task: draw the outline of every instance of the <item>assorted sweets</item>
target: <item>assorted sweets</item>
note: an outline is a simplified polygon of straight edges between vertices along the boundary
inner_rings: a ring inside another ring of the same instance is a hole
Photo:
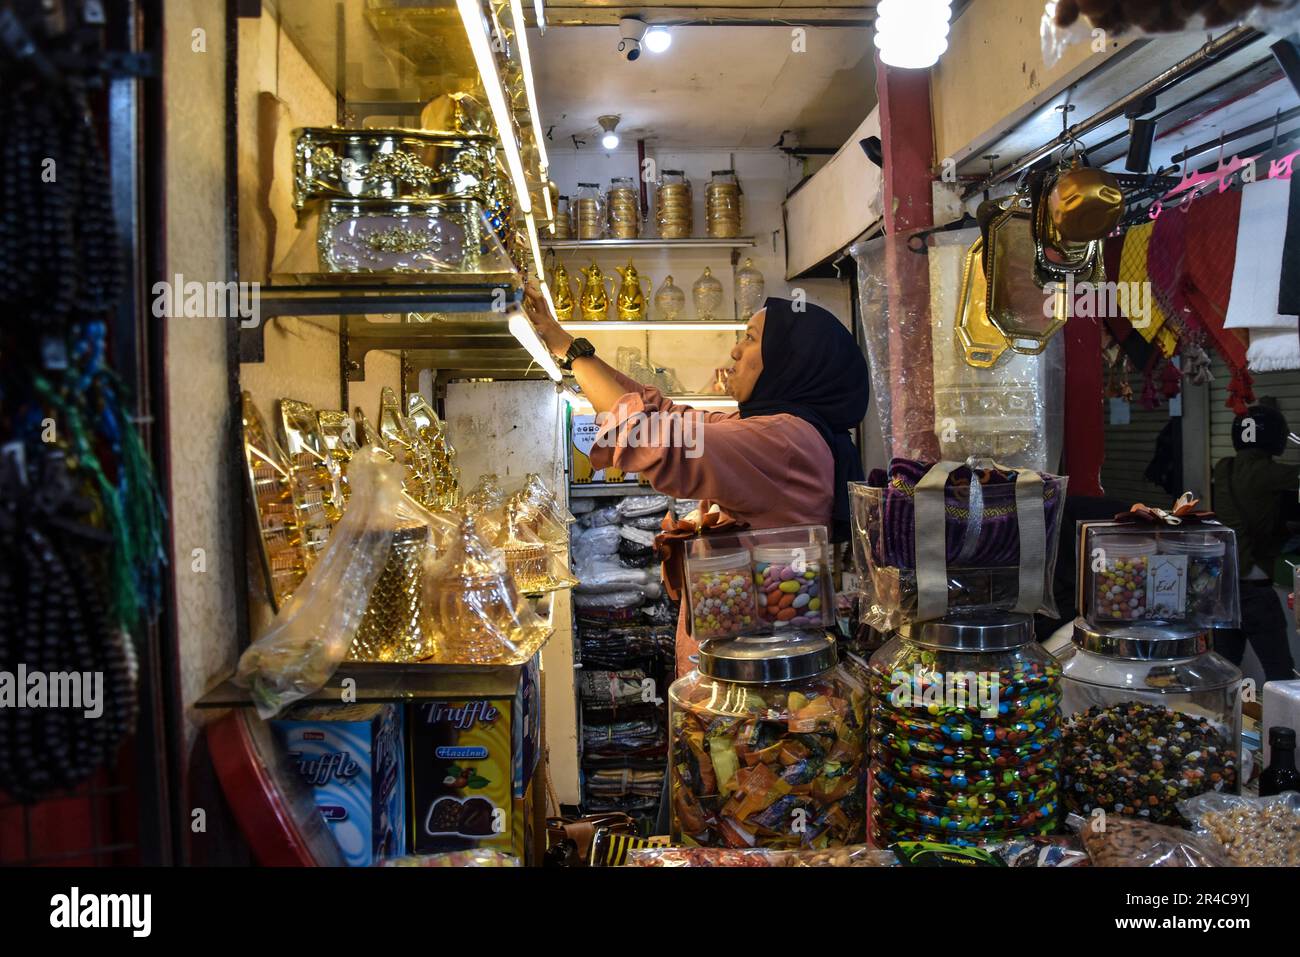
[[[781,634],[706,641],[700,647],[699,668],[674,683],[670,690],[672,832],[675,842],[706,846],[782,848],[821,848],[862,842],[866,818],[865,787],[867,689],[838,663],[835,640],[824,632],[789,632]]]
[[[934,840],[960,844],[979,844],[1050,832],[1058,823],[1058,772],[1061,741],[1059,667],[1034,641],[1031,616],[984,614],[948,618],[907,625],[872,657],[869,665],[872,832],[877,845],[904,840]]]
[[[1212,521],[1184,515],[1177,525],[1140,521],[1079,522],[1077,534],[1079,578],[1078,606],[1089,625],[1095,628],[1120,629],[1136,624],[1159,624],[1178,630],[1238,627],[1240,623],[1238,602],[1235,534],[1231,529]]]
[[[1072,643],[1062,656],[1062,793],[1067,810],[1087,814],[1100,807],[1107,813],[1138,817],[1157,823],[1183,823],[1177,802],[1207,791],[1235,793],[1239,788],[1240,670],[1211,650],[1210,636],[1205,632],[1180,632],[1153,626],[1135,626],[1120,632],[1097,631],[1080,618],[1075,624]]]
[[[698,641],[785,630],[815,630],[833,625],[835,605],[826,530],[818,525],[710,534],[691,540],[686,551],[686,579],[693,637]]]

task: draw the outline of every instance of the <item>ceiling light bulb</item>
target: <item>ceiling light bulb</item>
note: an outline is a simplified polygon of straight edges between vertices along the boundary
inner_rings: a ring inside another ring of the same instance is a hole
[[[880,60],[890,66],[905,68],[927,68],[934,65],[947,48],[951,14],[951,0],[907,0],[906,5],[900,0],[881,0],[877,8],[874,43],[880,52]]]
[[[665,52],[670,46],[672,41],[672,34],[665,28],[657,26],[650,28],[643,38],[642,43],[650,52],[656,54]]]
[[[610,132],[603,135],[601,142],[603,147],[607,150],[612,150],[618,147],[620,140],[616,133]]]
[[[620,119],[617,115],[606,114],[598,117],[598,124],[604,132],[601,141],[603,148],[607,150],[612,150],[618,147],[620,140],[615,131]]]

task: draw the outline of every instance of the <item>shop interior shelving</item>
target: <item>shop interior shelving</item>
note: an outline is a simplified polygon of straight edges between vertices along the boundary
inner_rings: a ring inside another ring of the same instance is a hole
[[[741,237],[726,239],[701,237],[697,238],[667,239],[655,238],[621,239],[609,238],[596,240],[570,239],[541,239],[541,247],[547,250],[608,250],[637,249],[737,249],[755,246],[754,237]]]
[[[360,704],[438,698],[470,697],[482,693],[484,675],[495,671],[507,676],[512,669],[508,667],[407,664],[393,664],[370,662],[344,662],[333,674],[323,687],[305,696],[301,701],[337,704],[341,701]],[[219,709],[255,706],[249,692],[228,678],[213,688],[196,702],[195,707],[203,709]],[[429,679],[431,667],[437,667],[438,681],[432,684]]]

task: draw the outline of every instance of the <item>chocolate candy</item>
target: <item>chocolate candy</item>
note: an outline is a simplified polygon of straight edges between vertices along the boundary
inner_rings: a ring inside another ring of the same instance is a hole
[[[883,748],[901,757],[912,756],[935,764],[976,770],[1014,767],[1056,752],[1057,744],[1061,738],[1060,728],[1053,727],[1016,745],[961,745],[910,738],[905,734],[895,733],[879,721],[871,721],[869,736]]]
[[[873,719],[892,730],[910,738],[937,742],[972,743],[978,745],[1014,745],[1054,729],[1058,723],[1055,714],[1010,722],[969,720],[959,714],[946,715],[936,720],[929,720],[903,715],[885,706],[874,705],[871,714]]]
[[[973,791],[944,791],[906,781],[897,777],[878,762],[873,762],[871,766],[875,784],[889,801],[900,800],[931,808],[965,811],[980,807],[989,807],[1004,811],[1042,801],[1057,794],[1059,786],[1053,779],[1038,787],[1025,787],[1014,785],[1008,788]]]
[[[787,562],[756,561],[753,567],[753,580],[758,592],[758,615],[763,622],[780,626],[805,627],[821,625],[823,601],[820,577],[820,561],[800,561],[793,557]]]
[[[1057,807],[1054,797],[1019,808],[1004,811],[987,807],[968,809],[933,808],[890,799],[882,789],[873,788],[873,813],[877,821],[892,825],[896,824],[921,826],[946,833],[954,831],[968,833],[1032,829],[1056,818]]]
[[[739,562],[722,562],[726,567],[710,567],[703,562],[691,566],[689,580],[693,637],[698,641],[738,635],[752,629],[755,623],[754,588],[750,580],[747,554],[741,552]]]
[[[1086,815],[1099,806],[1109,813],[1141,817],[1154,822],[1184,823],[1176,802],[1210,790],[1230,792],[1236,790],[1238,753],[1235,744],[1211,721],[1167,708],[1134,700],[1105,708],[1094,706],[1067,719],[1063,737],[1062,766],[1065,804],[1070,810]]]
[[[1011,789],[1028,786],[1036,787],[1055,781],[1059,765],[1055,759],[1045,759],[1018,767],[975,770],[961,767],[942,767],[921,760],[896,757],[892,752],[873,744],[871,754],[899,779],[949,791],[989,791],[999,789]]]
[[[1145,617],[1147,608],[1146,595],[1148,559],[1145,555],[1131,558],[1107,560],[1100,571],[1095,574],[1095,616],[1104,619],[1135,620]]]

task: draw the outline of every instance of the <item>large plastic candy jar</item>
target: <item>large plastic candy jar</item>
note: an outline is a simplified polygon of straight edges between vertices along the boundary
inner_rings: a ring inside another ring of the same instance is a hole
[[[869,660],[872,839],[881,846],[901,840],[925,839],[977,844],[1051,831],[1058,818],[1060,665],[1035,641],[1032,617],[1020,614],[979,613],[905,625],[896,635]]]
[[[754,584],[751,580],[749,551],[745,549],[735,549],[689,559],[687,571],[688,591],[692,622],[692,635],[698,641],[734,636],[753,630],[756,621]]]
[[[762,546],[753,549],[753,577],[757,590],[758,612],[760,620],[775,627],[816,628],[829,626],[834,602],[823,593],[823,570],[827,567],[823,547],[815,543],[800,547]]]
[[[863,842],[865,829],[866,686],[837,663],[836,640],[824,631],[783,631],[778,634],[706,641],[700,646],[698,667],[670,687],[672,833],[675,840],[692,845],[784,848],[836,846]]]
[[[1177,802],[1208,790],[1236,793],[1239,789],[1242,672],[1214,651],[1206,631],[1179,631],[1147,625],[1112,633],[1098,632],[1081,619],[1075,622],[1072,643],[1063,654],[1062,707],[1064,718],[1062,765],[1062,796],[1067,809],[1089,816],[1098,807],[1106,813],[1140,817],[1155,822],[1181,822]]]

